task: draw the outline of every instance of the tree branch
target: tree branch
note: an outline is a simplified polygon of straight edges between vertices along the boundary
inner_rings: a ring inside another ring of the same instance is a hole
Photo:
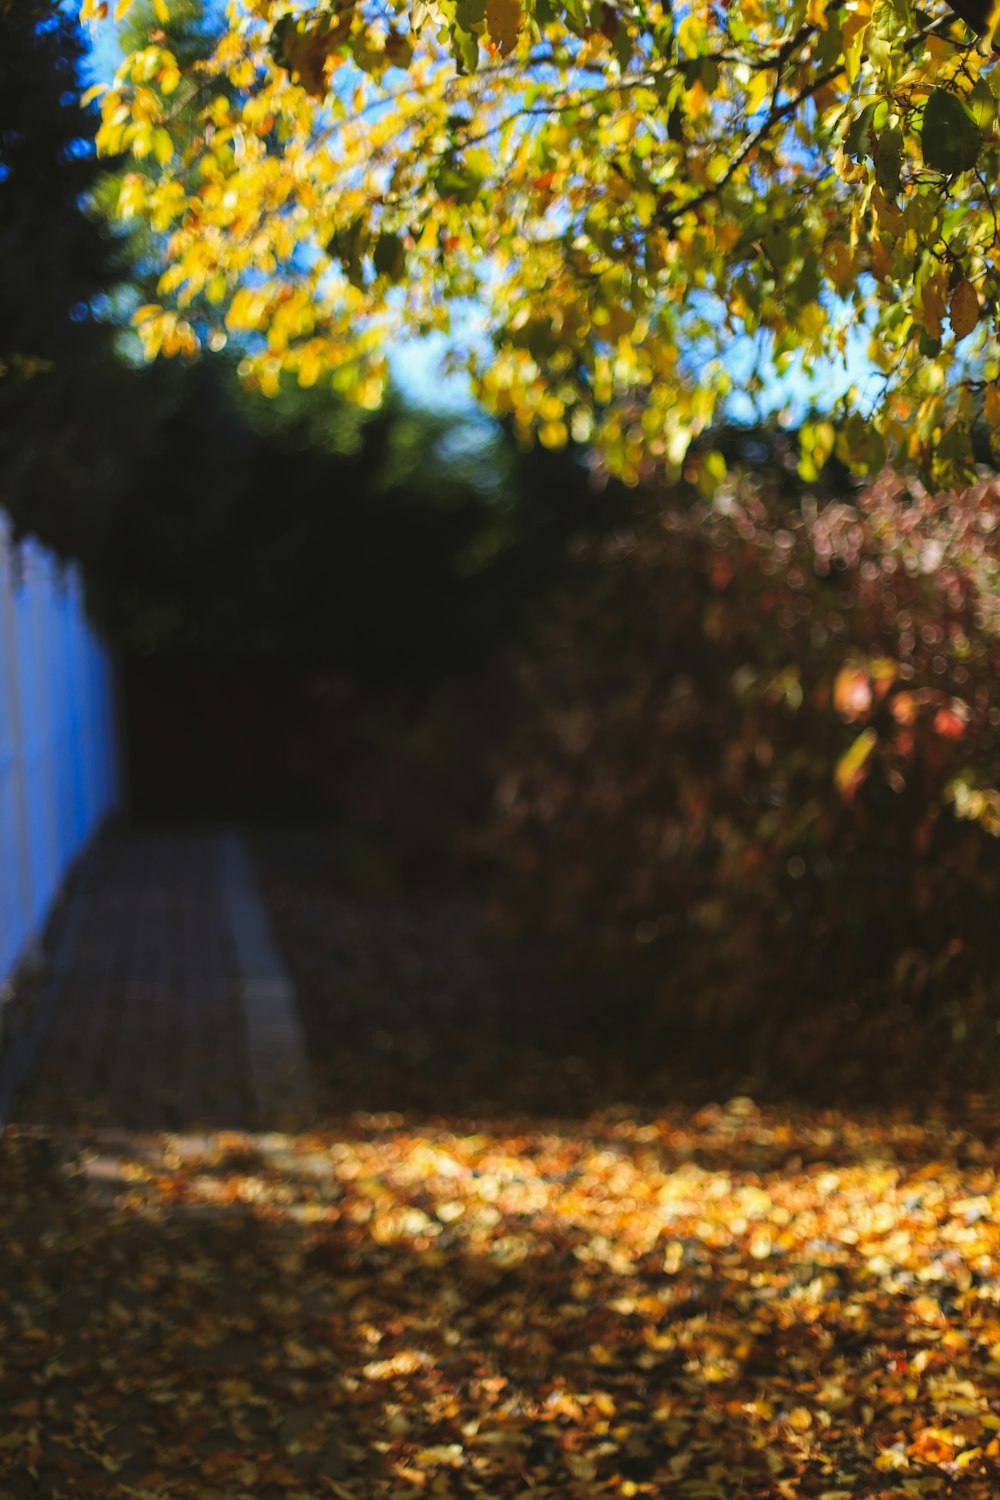
[[[653,222],[663,227],[672,228],[678,220],[688,213],[696,211],[705,203],[716,199],[753,152],[767,136],[774,126],[794,114],[800,106],[844,71],[842,65],[837,65],[815,78],[792,99],[780,106],[772,108],[763,124],[753,133],[730,163],[722,178],[685,203],[665,205],[654,217]]]

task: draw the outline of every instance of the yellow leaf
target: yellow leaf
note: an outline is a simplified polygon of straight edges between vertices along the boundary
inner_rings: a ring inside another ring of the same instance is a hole
[[[81,97],[80,103],[83,107],[88,105],[107,91],[107,85],[99,83],[92,86],[85,91]]]
[[[141,212],[145,204],[145,186],[143,178],[136,174],[128,174],[122,179],[117,202],[117,212],[119,217],[123,219],[129,219]]]
[[[501,55],[507,55],[515,45],[524,20],[524,15],[518,0],[487,0],[485,14],[488,33]]]
[[[748,114],[754,114],[761,106],[769,95],[773,86],[771,71],[762,69],[753,74],[747,86],[746,107]]]
[[[826,30],[828,25],[825,0],[808,0],[806,15],[807,24]]]
[[[952,294],[949,311],[951,324],[956,340],[964,339],[976,326],[979,320],[980,307],[978,295],[970,280],[964,279],[957,284]]]
[[[870,727],[862,731],[837,763],[834,774],[835,783],[839,791],[846,794],[854,789],[861,777],[864,767],[876,745],[878,737],[876,731]]]
[[[316,384],[320,376],[322,367],[318,352],[313,346],[308,346],[303,352],[298,369],[298,382],[301,387],[310,387]]]
[[[168,24],[170,19],[169,10],[165,0],[152,0],[154,14],[162,26]]]
[[[569,432],[564,422],[560,421],[544,422],[538,430],[539,441],[546,447],[552,449],[559,449],[565,445],[569,437]]]
[[[842,44],[845,63],[845,69],[849,82],[854,82],[860,69],[865,37],[871,20],[871,5],[867,2],[860,5],[846,19],[842,28]]]
[[[153,134],[152,127],[146,123],[136,125],[132,133],[130,142],[132,155],[138,159],[145,158],[151,150]]]
[[[234,296],[230,304],[226,318],[226,326],[231,331],[245,331],[258,330],[261,326],[265,308],[265,300],[247,288],[241,288]]]

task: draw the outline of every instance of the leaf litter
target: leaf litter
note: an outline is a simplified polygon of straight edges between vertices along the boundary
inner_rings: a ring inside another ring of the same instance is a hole
[[[726,1104],[645,1114],[623,1108],[574,1122],[508,1118],[472,1124],[355,1114],[310,1135],[140,1135],[9,1128],[0,1148],[0,1208],[5,1244],[0,1306],[0,1497],[118,1495],[144,1500],[257,1496],[530,1500],[677,1495],[699,1500],[994,1495],[1000,1482],[1000,1293],[996,1281],[1000,1212],[996,1128],[984,1107],[962,1124],[768,1108],[739,1097]]]

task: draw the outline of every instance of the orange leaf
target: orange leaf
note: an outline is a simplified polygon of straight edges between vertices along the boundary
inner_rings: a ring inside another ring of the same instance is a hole
[[[968,279],[964,279],[957,284],[952,294],[949,309],[950,320],[956,340],[961,340],[971,333],[979,321],[980,307],[978,295],[972,283]]]
[[[986,387],[984,399],[984,417],[990,428],[994,430],[1000,429],[1000,387],[996,384],[991,384]]]
[[[833,694],[834,707],[842,717],[850,722],[857,721],[866,715],[872,704],[872,689],[867,672],[859,667],[845,666],[838,673],[834,683]]]
[[[488,33],[501,55],[506,55],[514,48],[524,20],[524,15],[518,0],[487,0],[485,15]]]
[[[942,331],[942,323],[946,310],[943,294],[937,277],[928,280],[924,286],[920,302],[920,320],[925,331],[931,339],[940,339]]]

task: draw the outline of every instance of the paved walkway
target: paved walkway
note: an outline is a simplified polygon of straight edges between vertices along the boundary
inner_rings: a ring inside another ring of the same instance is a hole
[[[292,984],[276,950],[243,841],[237,834],[197,832],[178,834],[124,833],[109,838],[90,862],[72,896],[60,929],[49,984],[51,1017],[32,1076],[9,1114],[18,1123],[52,1126],[88,1124],[146,1130],[295,1128],[311,1118],[311,1089]]]

